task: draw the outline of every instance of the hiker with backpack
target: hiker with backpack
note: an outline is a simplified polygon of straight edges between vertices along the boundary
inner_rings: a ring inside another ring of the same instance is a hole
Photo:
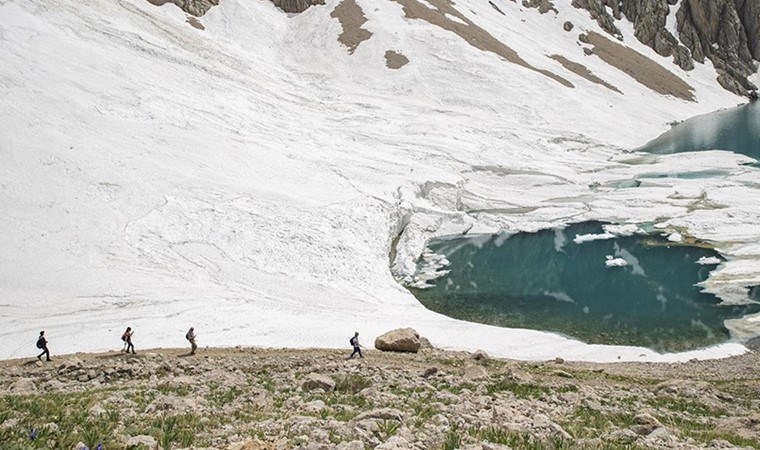
[[[353,348],[353,353],[347,358],[351,360],[354,356],[357,352],[360,358],[364,358],[364,357],[361,352],[361,344],[360,344],[358,339],[359,333],[355,332],[354,336],[350,339],[350,344]]]
[[[194,332],[194,328],[192,326],[186,334],[186,339],[190,342],[191,346],[191,350],[190,355],[194,355],[196,351],[197,347],[195,340],[196,336]]]
[[[41,358],[44,354],[46,357],[46,361],[51,361],[49,351],[47,347],[47,341],[44,335],[45,331],[41,331],[35,346],[43,351],[38,355],[37,354],[37,359],[41,361]]]
[[[131,351],[132,355],[136,353],[131,339],[134,332],[132,331],[131,327],[127,327],[126,331],[123,333],[121,338],[126,344],[126,349],[124,350],[127,354]]]

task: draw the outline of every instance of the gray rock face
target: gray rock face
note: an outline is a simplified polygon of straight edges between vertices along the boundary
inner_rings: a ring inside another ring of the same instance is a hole
[[[187,13],[197,17],[203,16],[210,8],[219,4],[219,0],[147,0],[151,3],[158,6],[168,3],[173,3]]]
[[[617,1],[609,2],[605,0],[572,0],[572,6],[579,8],[588,10],[593,18],[594,18],[603,30],[612,35],[618,37],[623,37],[620,31],[614,23],[616,18],[619,19],[619,7]],[[606,7],[609,6],[613,8],[613,15],[610,15]]]
[[[760,0],[683,0],[676,14],[678,37],[665,28],[668,15],[674,13],[670,7],[678,2],[670,0],[572,0],[573,7],[586,9],[605,31],[618,38],[622,35],[614,22],[624,16],[633,23],[636,38],[663,56],[673,58],[673,62],[685,70],[693,69],[695,61],[702,63],[707,59],[711,60],[719,74],[718,82],[729,91],[743,95],[756,88],[746,77],[756,72],[753,60],[760,60]]]
[[[323,5],[325,4],[324,0],[271,0],[275,5],[284,11],[288,13],[300,13],[304,11],[310,7],[314,5]]]
[[[709,57],[719,74],[718,82],[725,88],[739,94],[746,95],[748,91],[757,88],[745,78],[755,72],[752,53],[749,47],[748,32],[737,9],[737,4],[741,4],[741,11],[754,11],[755,17],[744,17],[750,29],[757,29],[760,18],[757,14],[760,0],[689,0],[684,2],[677,14],[678,26],[681,40],[690,49],[695,60],[700,62]],[[758,35],[753,35],[752,39],[756,45]]]
[[[375,348],[382,351],[407,352],[417,353],[421,346],[420,336],[416,331],[411,328],[403,328],[390,331],[376,338],[375,343]]]

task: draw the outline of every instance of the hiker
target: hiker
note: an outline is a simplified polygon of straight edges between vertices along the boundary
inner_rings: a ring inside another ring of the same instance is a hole
[[[364,358],[361,352],[361,346],[358,339],[359,333],[355,332],[354,336],[350,339],[350,343],[353,347],[353,352],[349,357],[348,359],[352,359],[357,352],[360,358]]]
[[[43,350],[38,356],[37,354],[37,359],[41,361],[41,358],[44,354],[46,357],[46,361],[51,361],[49,351],[47,347],[47,341],[44,335],[45,331],[40,331],[38,339],[36,343],[37,348]]]
[[[132,336],[134,332],[132,331],[131,327],[127,327],[126,331],[123,333],[121,338],[126,344],[126,348],[124,351],[127,353],[129,353],[131,349],[132,354],[136,354],[135,353],[134,347],[132,341]]]
[[[185,337],[190,342],[191,346],[191,350],[190,355],[194,355],[196,351],[197,347],[195,340],[196,336],[194,332],[194,328],[192,326],[187,333]]]

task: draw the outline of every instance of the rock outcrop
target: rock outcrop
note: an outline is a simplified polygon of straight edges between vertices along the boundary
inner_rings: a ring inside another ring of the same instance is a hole
[[[324,0],[271,0],[275,5],[284,11],[288,13],[300,13],[304,11],[310,7],[314,5],[323,5],[325,4]]]
[[[392,330],[376,338],[375,343],[375,348],[382,351],[405,352],[410,352],[414,353],[418,352],[421,346],[420,336],[416,331],[411,328],[402,328],[400,329]]]
[[[147,0],[153,4],[159,6],[169,3],[173,3],[187,13],[193,16],[200,17],[204,15],[210,8],[219,4],[219,0]]]
[[[760,0],[683,0],[676,12],[674,7],[678,2],[669,0],[572,0],[573,7],[586,9],[606,32],[620,39],[622,35],[614,21],[625,18],[633,23],[636,38],[664,57],[672,57],[673,62],[685,70],[693,69],[695,61],[701,63],[708,59],[713,63],[719,75],[717,80],[725,89],[740,95],[746,95],[757,87],[746,78],[757,71],[754,60],[760,60]],[[674,36],[666,27],[669,14],[676,14],[678,36]]]

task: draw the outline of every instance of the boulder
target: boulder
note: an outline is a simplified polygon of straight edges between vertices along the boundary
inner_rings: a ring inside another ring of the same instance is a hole
[[[471,354],[470,358],[476,361],[485,361],[489,359],[489,356],[485,351],[481,350],[477,350]]]
[[[375,348],[382,351],[407,352],[417,353],[421,346],[420,336],[416,331],[411,328],[402,328],[400,329],[392,330],[376,338],[375,343]]]
[[[330,378],[326,376],[314,373],[310,373],[302,383],[302,390],[308,391],[320,389],[326,392],[334,391],[336,385],[335,381]]]

